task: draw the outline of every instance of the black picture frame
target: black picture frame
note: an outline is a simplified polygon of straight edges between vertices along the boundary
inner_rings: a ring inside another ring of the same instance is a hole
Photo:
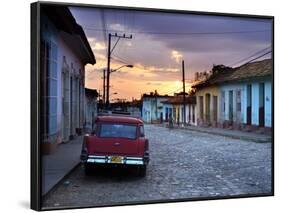
[[[272,26],[272,52],[271,57],[273,62],[272,65],[273,72],[271,81],[272,81],[272,144],[271,154],[272,158],[271,182],[272,186],[272,191],[269,193],[254,195],[241,195],[235,196],[213,197],[187,198],[186,199],[162,200],[142,202],[124,203],[108,205],[103,206],[121,206],[125,205],[148,204],[174,202],[197,201],[209,200],[241,198],[268,196],[274,196],[274,16],[262,15],[238,14],[218,12],[214,12],[194,11],[167,9],[134,7],[114,6],[89,4],[73,3],[51,2],[46,1],[40,2],[31,3],[31,77],[31,152],[31,183],[30,181],[31,189],[31,193],[30,197],[31,203],[31,209],[38,211],[47,210],[69,209],[73,209],[95,207],[103,207],[101,206],[92,206],[60,207],[49,209],[42,209],[42,185],[41,174],[42,170],[40,134],[40,111],[41,113],[40,96],[41,94],[40,87],[40,11],[41,7],[45,5],[62,6],[67,6],[87,8],[118,9],[122,9],[134,11],[160,12],[165,13],[190,14],[215,16],[265,19],[271,20]]]

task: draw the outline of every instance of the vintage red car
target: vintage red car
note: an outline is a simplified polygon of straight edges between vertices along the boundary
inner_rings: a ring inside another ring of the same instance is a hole
[[[85,136],[81,154],[81,160],[84,164],[86,175],[90,172],[92,167],[96,165],[110,165],[119,166],[121,165],[135,167],[141,176],[146,176],[146,168],[149,162],[149,141],[145,138],[144,131],[144,124],[142,120],[138,118],[121,115],[107,115],[105,116],[98,116],[96,120],[95,131],[91,134]]]

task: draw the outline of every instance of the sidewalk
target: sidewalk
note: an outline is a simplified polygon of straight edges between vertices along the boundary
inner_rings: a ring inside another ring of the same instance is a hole
[[[272,138],[271,135],[260,134],[252,132],[247,132],[236,130],[223,129],[219,128],[206,127],[190,126],[182,127],[174,126],[174,128],[181,129],[186,129],[192,131],[196,131],[200,132],[205,133],[222,136],[229,137],[231,138],[244,140],[257,142],[262,143],[272,142]]]
[[[83,136],[80,136],[75,139],[70,141],[67,143],[59,144],[56,149],[55,152],[49,155],[43,155],[42,158],[42,194],[45,195],[61,180],[74,168],[79,164],[80,160],[80,156],[83,139]]]

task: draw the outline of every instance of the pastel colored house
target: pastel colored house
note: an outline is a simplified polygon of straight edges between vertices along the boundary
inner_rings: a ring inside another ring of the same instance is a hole
[[[177,95],[173,97],[171,97],[165,101],[161,102],[163,103],[163,109],[166,113],[168,110],[169,114],[167,115],[165,112],[165,117],[164,121],[168,122],[170,117],[171,116],[172,116],[173,122],[176,124],[180,125],[184,123],[184,99],[183,95]],[[188,96],[188,94],[185,98],[185,105],[186,111],[185,113],[186,119],[185,118],[186,124],[192,125],[196,125],[196,97],[194,96]]]
[[[162,111],[164,118],[163,116],[163,121],[165,122],[169,122],[169,121],[172,117],[173,121],[175,116],[172,114],[174,113],[173,110],[173,104],[169,101],[172,97],[168,99],[167,99],[164,101],[162,101],[163,107]]]
[[[84,116],[85,96],[84,92],[85,70],[84,68],[86,64],[95,64],[96,60],[81,26],[77,24],[69,9],[63,6],[58,7],[46,6],[42,6],[41,17],[41,44],[40,51],[41,77],[41,104],[43,108],[41,111],[41,120],[42,150],[43,154],[49,154],[54,150],[57,144],[66,141],[73,139],[77,134],[81,132],[85,120]]]
[[[195,92],[196,100],[196,125],[203,126],[217,126],[217,125],[219,118],[220,105],[219,104],[219,98],[220,90],[218,85],[214,84],[213,85],[214,76],[220,75],[218,74],[212,74],[210,78],[204,81],[198,83],[192,86],[192,87],[196,89],[196,94]]]
[[[147,123],[162,122],[164,118],[163,107],[163,103],[161,103],[169,98],[169,96],[167,95],[160,95],[155,92],[156,93],[151,92],[150,94],[143,94],[142,97],[142,117],[143,121]]]
[[[270,59],[265,59],[265,60],[249,63],[237,68],[228,75],[225,78],[220,87],[221,95],[221,102],[224,108],[221,112],[220,121],[223,125],[230,126],[236,129],[241,129],[246,127],[249,130],[254,130],[259,129],[262,131],[271,130],[272,124],[272,60]]]
[[[248,63],[239,67],[231,69],[228,68],[210,76],[210,78],[202,82],[197,83],[192,87],[196,88],[198,125],[212,126],[234,129],[256,130],[258,129],[263,132],[267,130],[270,132],[272,124],[272,72],[272,59],[265,59],[265,60]]]

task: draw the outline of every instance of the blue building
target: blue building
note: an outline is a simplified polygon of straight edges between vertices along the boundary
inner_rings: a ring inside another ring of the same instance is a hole
[[[70,140],[76,136],[81,130],[85,121],[85,116],[84,112],[85,104],[85,91],[84,87],[85,83],[85,65],[89,63],[94,64],[96,63],[94,55],[81,26],[77,24],[69,9],[63,6],[47,6],[42,6],[41,17],[41,41],[40,50],[41,94],[41,132],[42,150],[44,154],[48,154],[52,152],[59,143]]]
[[[234,69],[230,74],[226,76],[220,84],[220,89],[221,97],[220,101],[221,105],[220,119],[220,123],[227,127],[230,126],[239,129],[257,130],[264,131],[270,130],[272,126],[272,87],[272,60],[268,59],[250,63]]]
[[[175,96],[171,97],[165,101],[162,102],[163,104],[164,121],[169,123],[169,119],[172,119],[174,124],[176,124],[180,125],[184,124],[184,120],[188,125],[195,125],[196,123],[196,110],[195,112],[196,104],[196,98],[195,96],[186,94],[185,101],[185,105],[184,103],[184,99],[182,94],[175,94]],[[185,120],[184,117],[184,105],[185,107]]]
[[[205,101],[200,108],[200,103],[196,105],[197,112],[204,111],[199,108],[208,109],[208,121],[209,125],[225,128],[252,131],[257,131],[262,133],[271,132],[272,122],[272,59],[266,59],[259,61],[245,64],[239,67],[233,68],[224,67],[220,72],[214,72],[208,79],[193,86],[193,88],[197,89],[196,96],[204,91],[207,94],[212,94],[215,88],[216,94],[211,96],[210,101]],[[212,97],[216,97],[217,102],[212,101]],[[214,114],[217,116],[212,116]]]
[[[163,121],[164,117],[163,108],[163,101],[167,100],[170,97],[167,95],[159,95],[156,90],[154,93],[152,92],[149,94],[143,94],[142,97],[141,102],[142,100],[142,113],[141,111],[143,121],[147,123],[155,123]]]

